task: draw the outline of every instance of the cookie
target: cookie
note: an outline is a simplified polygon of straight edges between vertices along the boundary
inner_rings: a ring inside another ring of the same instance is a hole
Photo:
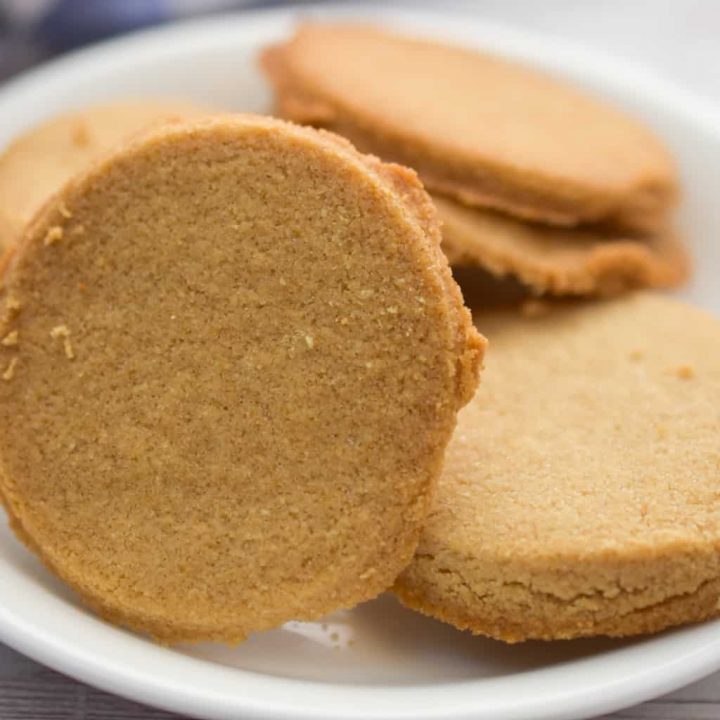
[[[680,285],[689,275],[689,258],[683,243],[674,231],[666,230],[654,236],[644,238],[626,237],[603,230],[584,228],[562,228],[519,221],[495,211],[472,208],[436,195],[433,199],[443,224],[443,248],[452,266],[480,267],[499,277],[514,277],[536,294],[567,295],[611,295],[630,289],[648,287],[670,287]]]
[[[303,24],[289,41],[265,51],[261,63],[276,91],[278,111],[289,119],[327,127],[349,138],[361,149],[415,167],[426,187],[473,205],[498,209],[524,218],[562,225],[601,222],[621,228],[647,230],[660,228],[676,195],[677,176],[667,150],[647,127],[618,110],[561,81],[514,62],[464,48],[404,37],[381,29],[360,25]]]
[[[50,196],[75,174],[87,168],[90,163],[119,142],[156,123],[201,114],[200,110],[187,103],[164,101],[135,101],[94,106],[54,118],[31,130],[15,140],[0,157],[0,247],[7,247],[15,241],[26,224]]]
[[[127,144],[66,185],[33,222],[10,259],[4,278],[0,382],[0,490],[16,534],[104,617],[168,642],[210,640],[233,642],[291,619],[307,620],[372,597],[388,587],[412,557],[458,410],[474,392],[484,341],[475,330],[441,251],[435,211],[412,171],[364,157],[338,137],[267,118],[229,115],[165,126]]]
[[[599,635],[621,636],[658,631],[673,625],[705,619],[717,613],[720,588],[720,322],[699,309],[660,295],[641,293],[597,304],[571,304],[529,314],[489,313],[478,316],[491,344],[481,387],[474,401],[460,414],[457,430],[449,447],[437,498],[412,564],[400,577],[394,589],[406,605],[472,632],[512,642],[528,639],[555,639]]]

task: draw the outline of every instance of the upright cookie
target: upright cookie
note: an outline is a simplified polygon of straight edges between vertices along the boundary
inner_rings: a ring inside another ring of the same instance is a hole
[[[720,580],[720,322],[703,311],[659,295],[639,294],[605,303],[559,307],[533,319],[512,314],[481,315],[491,348],[478,395],[459,417],[458,426],[448,451],[436,501],[414,560],[397,581],[396,591],[405,604],[461,628],[508,641],[645,633],[709,617],[718,611]]]
[[[148,100],[97,105],[54,118],[31,130],[15,140],[0,157],[0,247],[8,247],[14,243],[27,223],[53,193],[75,174],[86,169],[89,164],[121,141],[154,124],[201,114],[200,110],[189,104],[177,102]]]
[[[665,147],[645,126],[615,109],[558,80],[518,64],[471,50],[401,36],[368,26],[304,24],[288,42],[266,51],[261,62],[276,90],[279,112],[288,118],[333,129],[351,139],[359,148],[413,166],[429,189],[455,197],[467,204],[496,208],[521,217],[563,225],[601,221],[617,227],[646,230],[661,227],[676,193],[676,174]]]
[[[494,211],[468,207],[439,196],[433,196],[443,227],[443,249],[452,266],[484,268],[498,278],[510,277],[518,280],[535,294],[568,295],[611,295],[631,289],[650,287],[671,287],[681,284],[688,276],[690,263],[686,249],[673,230],[667,230],[653,237],[636,238],[589,228],[561,228],[520,221]]]
[[[292,619],[310,619],[374,596],[386,588],[412,557],[458,409],[473,394],[483,347],[441,253],[434,209],[412,172],[362,156],[338,137],[267,118],[229,116],[162,127],[122,148],[67,185],[43,210],[13,253],[4,280],[0,383],[0,489],[16,534],[103,616],[166,641],[222,640],[232,642]]]

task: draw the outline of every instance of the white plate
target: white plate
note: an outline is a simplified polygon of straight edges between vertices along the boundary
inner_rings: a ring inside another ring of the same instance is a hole
[[[3,522],[0,526],[0,639],[24,653],[63,672],[107,690],[160,707],[207,718],[310,719],[516,720],[584,718],[618,709],[669,691],[720,668],[720,621],[670,632],[653,638],[622,642],[602,640],[511,646],[472,637],[404,610],[389,597],[334,616],[324,624],[296,624],[254,637],[236,649],[213,645],[167,649],[101,622],[83,608],[13,538]],[[347,6],[282,10],[217,18],[144,33],[88,49],[22,77],[0,91],[0,145],[41,118],[69,108],[114,97],[141,96],[182,96],[221,107],[260,111],[268,109],[268,91],[253,63],[258,48],[288,33],[298,13],[370,17],[419,33],[442,36],[528,61],[568,77],[621,104],[650,122],[665,138],[680,161],[686,193],[681,221],[696,255],[697,273],[684,295],[720,313],[720,218],[716,198],[720,182],[720,112],[639,70],[558,42],[465,16]]]

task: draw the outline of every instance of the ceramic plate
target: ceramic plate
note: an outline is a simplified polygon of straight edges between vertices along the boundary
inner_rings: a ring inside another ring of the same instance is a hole
[[[603,640],[507,645],[473,637],[403,609],[389,596],[328,618],[322,623],[295,623],[254,637],[235,649],[213,644],[166,649],[100,621],[80,606],[73,594],[55,581],[14,539],[0,515],[0,640],[60,671],[104,689],[152,705],[200,717],[223,719],[308,720],[451,720],[570,720],[609,712],[670,691],[720,668],[720,620],[648,638],[623,642]],[[410,32],[445,38],[520,59],[568,78],[646,119],[665,138],[679,160],[686,192],[680,221],[695,254],[696,276],[684,295],[720,314],[720,214],[717,210],[717,189],[720,185],[720,112],[634,67],[558,42],[471,17],[406,9],[342,6],[275,10],[214,18],[146,32],[94,47],[33,71],[0,89],[0,146],[35,122],[60,111],[113,98],[151,96],[184,97],[218,108],[267,112],[270,93],[254,65],[258,48],[287,34],[299,15],[348,16],[386,23]]]

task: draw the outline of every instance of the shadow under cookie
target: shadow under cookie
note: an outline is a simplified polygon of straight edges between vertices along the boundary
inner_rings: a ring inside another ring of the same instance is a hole
[[[586,228],[567,229],[524,222],[493,211],[471,208],[437,195],[432,196],[443,225],[443,249],[453,267],[479,267],[499,278],[513,278],[535,295],[614,295],[626,290],[649,287],[672,287],[680,284],[687,278],[690,263],[686,247],[672,229],[651,237],[620,236],[605,230]]]

